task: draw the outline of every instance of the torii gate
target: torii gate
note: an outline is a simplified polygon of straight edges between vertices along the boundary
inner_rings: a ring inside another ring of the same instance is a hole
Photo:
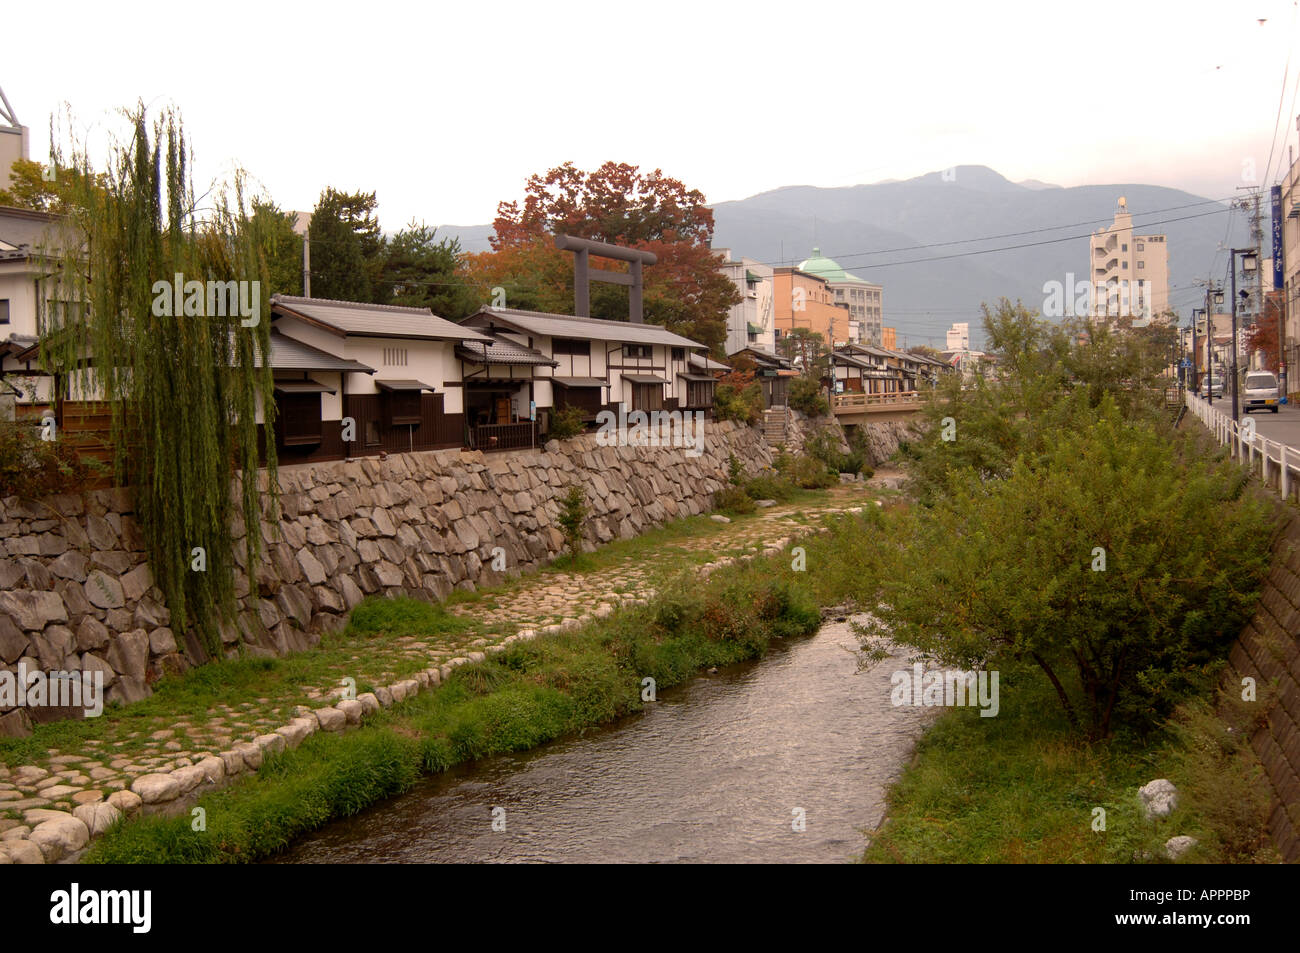
[[[595,280],[629,287],[629,322],[643,324],[643,285],[642,266],[656,264],[657,257],[655,253],[559,234],[555,239],[556,248],[574,253],[575,317],[590,317],[590,296],[589,281]],[[630,274],[589,268],[589,256],[614,260],[630,262]]]

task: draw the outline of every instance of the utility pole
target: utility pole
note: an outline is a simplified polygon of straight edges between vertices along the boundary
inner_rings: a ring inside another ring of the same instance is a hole
[[[303,295],[306,299],[311,297],[310,274],[310,230],[308,226],[304,234],[303,259]]]

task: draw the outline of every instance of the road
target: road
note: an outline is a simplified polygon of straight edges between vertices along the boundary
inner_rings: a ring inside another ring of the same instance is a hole
[[[1271,440],[1278,441],[1294,447],[1300,447],[1300,405],[1289,403],[1281,406],[1277,414],[1264,411],[1256,411],[1248,415],[1256,421],[1256,432]],[[1226,413],[1231,411],[1231,396],[1226,399],[1213,401],[1215,406]]]

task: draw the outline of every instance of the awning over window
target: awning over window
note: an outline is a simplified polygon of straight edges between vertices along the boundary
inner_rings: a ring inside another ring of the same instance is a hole
[[[554,383],[564,387],[575,388],[597,388],[606,386],[605,380],[587,377],[561,377],[557,376],[550,379]]]
[[[425,391],[434,392],[435,388],[431,385],[426,384],[416,380],[378,380],[374,382],[378,388],[387,391]]]
[[[683,379],[689,382],[713,382],[717,379],[710,375],[706,375],[683,373],[679,373],[678,376]]]
[[[668,381],[651,375],[629,374],[624,374],[622,380],[636,384],[668,384]]]
[[[335,394],[337,389],[313,380],[305,381],[277,381],[274,385],[274,391],[278,393],[291,394],[324,393]]]

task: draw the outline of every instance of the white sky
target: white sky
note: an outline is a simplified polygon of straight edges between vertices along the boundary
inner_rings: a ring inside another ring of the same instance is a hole
[[[909,177],[961,164],[986,164],[1015,181],[1030,177],[1062,185],[1139,182],[1177,187],[1216,198],[1232,194],[1249,159],[1263,182],[1289,48],[1299,49],[1295,0],[1089,0],[1085,2],[822,2],[812,3],[614,2],[310,3],[6,3],[0,17],[0,85],[32,137],[32,159],[47,157],[49,116],[66,102],[92,143],[124,128],[114,111],[137,101],[179,106],[196,152],[201,183],[239,162],[285,207],[310,210],[324,186],[378,191],[380,222],[392,231],[414,218],[430,223],[488,224],[499,200],[520,197],[526,177],[570,159],[583,169],[611,159],[664,170],[717,202],[791,184],[838,186]],[[1295,143],[1297,54],[1286,84],[1275,170]]]

